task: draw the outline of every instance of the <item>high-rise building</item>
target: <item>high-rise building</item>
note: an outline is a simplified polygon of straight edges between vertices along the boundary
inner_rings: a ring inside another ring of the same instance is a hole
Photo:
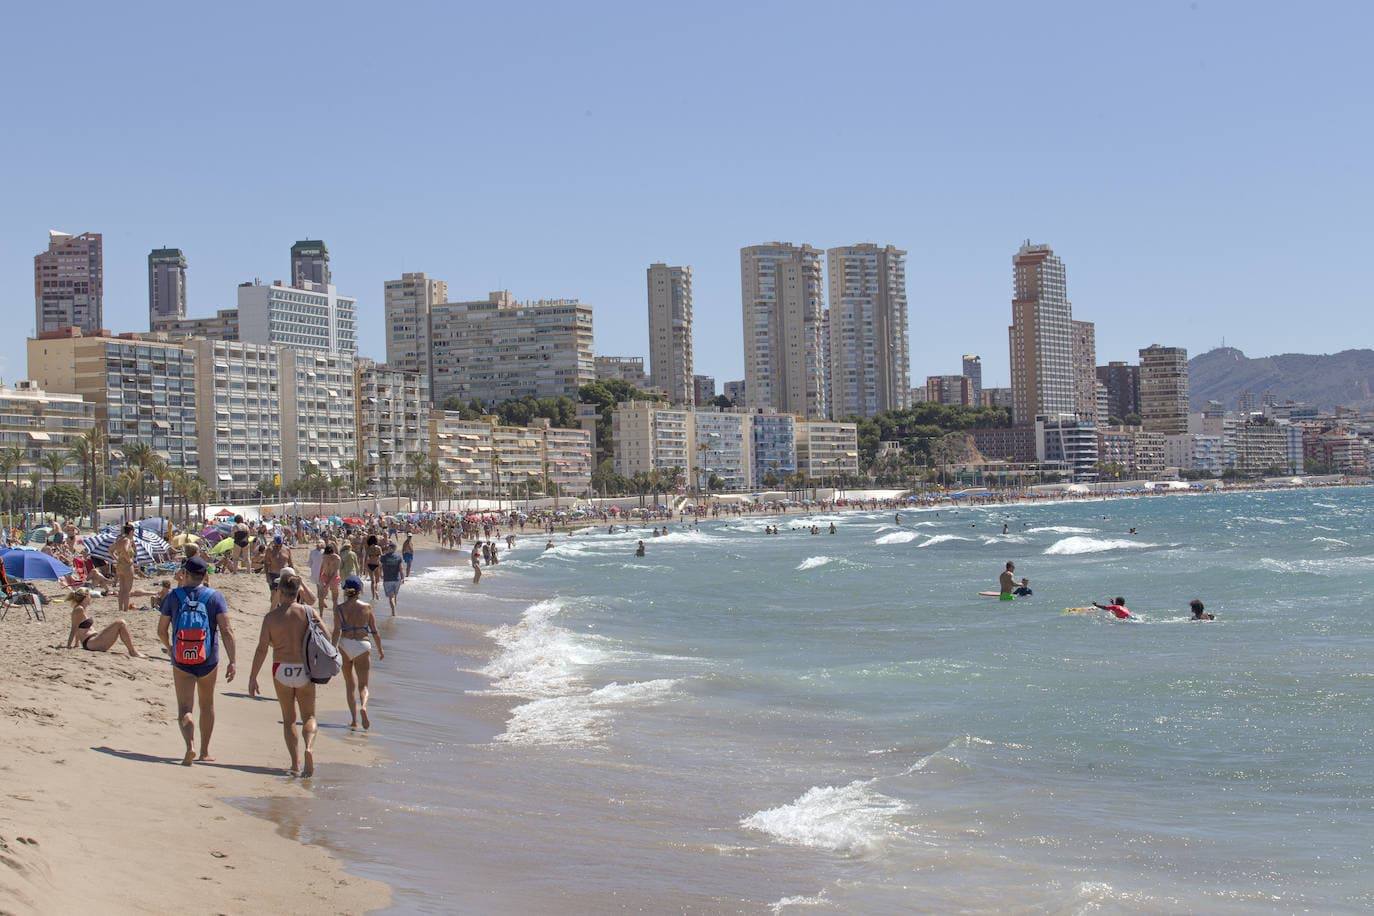
[[[881,248],[871,242],[827,250],[829,289],[829,351],[828,374],[832,417],[868,416],[908,406],[910,385],[905,252],[890,245]]]
[[[354,388],[358,450],[364,481],[378,481],[382,492],[406,492],[404,482],[420,471],[419,461],[430,455],[429,430],[430,392],[427,374],[395,368],[390,363],[380,365],[369,359],[359,357],[354,366]]]
[[[158,318],[153,320],[151,330],[174,339],[184,339],[194,337],[201,337],[213,340],[230,341],[239,341],[239,313],[237,308],[220,309],[214,316],[194,318],[182,317]]]
[[[423,272],[403,273],[400,279],[386,281],[384,287],[384,303],[386,334],[386,361],[391,368],[424,375],[427,387],[432,385],[430,327],[432,307],[447,301],[447,283],[442,280],[429,278]]]
[[[716,398],[716,381],[714,377],[700,374],[693,376],[693,403],[697,406],[706,406]]]
[[[199,338],[188,340],[186,345],[196,353],[196,404],[200,475],[209,483],[219,498],[232,501],[261,499],[260,482],[276,483],[283,471],[281,406],[282,394],[278,348],[265,345]]]
[[[751,488],[753,479],[752,464],[753,447],[751,417],[748,413],[707,408],[693,411],[694,429],[691,482],[701,491],[720,489],[736,491]]]
[[[1099,422],[1098,415],[1095,334],[1095,324],[1089,321],[1073,320],[1071,324],[1075,403],[1074,412],[1079,418],[1095,424]]]
[[[1074,352],[1071,308],[1066,292],[1066,277],[1063,262],[1047,244],[1031,244],[1028,240],[1013,258],[1014,294],[1012,304],[1012,323],[1009,330],[1013,422],[1030,425],[1039,416],[1072,416],[1076,414]]]
[[[322,288],[329,285],[333,282],[329,265],[330,257],[326,245],[321,240],[303,240],[295,242],[291,249],[291,285],[299,287],[306,281]]]
[[[76,327],[45,333],[27,342],[29,376],[46,390],[78,394],[95,405],[96,425],[106,433],[116,469],[123,466],[121,445],[145,442],[172,468],[194,471],[200,466],[197,451],[196,350],[182,343],[144,338],[136,334],[110,335],[108,331],[85,335]]]
[[[648,315],[651,384],[663,390],[673,404],[691,404],[693,399],[692,274],[690,266],[672,266],[662,263],[654,263],[647,269]]]
[[[754,407],[768,407],[810,418],[821,418],[830,415],[825,399],[826,384],[821,335],[825,298],[819,249],[806,245],[777,242],[741,249],[742,304],[747,405]]]
[[[148,287],[150,328],[154,327],[159,319],[179,319],[186,317],[187,305],[186,280],[187,261],[181,249],[169,248],[160,248],[151,250],[148,256]]]
[[[1139,391],[1140,367],[1121,361],[1114,361],[1096,368],[1097,379],[1106,387],[1107,409],[1107,416],[1123,421],[1129,416],[1140,414],[1140,398]]]
[[[723,390],[724,396],[728,398],[734,406],[739,407],[745,406],[746,400],[746,385],[744,380],[726,381],[723,386]]]
[[[1008,387],[987,387],[982,389],[981,406],[998,408],[1013,409],[1013,398],[1012,389]]]
[[[280,368],[283,481],[289,483],[299,479],[308,465],[313,465],[327,476],[348,481],[348,465],[357,455],[357,432],[354,393],[354,356],[350,353],[329,352],[285,346],[278,348]]]
[[[309,280],[300,280],[301,286],[285,286],[275,282],[270,286],[257,282],[240,284],[238,289],[239,338],[246,342],[310,351],[352,355],[357,353],[356,299],[339,295],[332,284],[322,287]]]
[[[979,407],[982,403],[982,374],[981,357],[974,354],[965,354],[962,358],[962,374],[970,380],[972,392],[972,404]]]
[[[465,402],[475,399],[487,405],[513,398],[566,396],[576,400],[579,387],[596,380],[593,350],[593,316],[591,306],[570,298],[519,303],[507,291],[492,292],[486,300],[442,303],[431,310],[432,396],[436,404],[456,395]]]
[[[648,387],[649,383],[644,368],[644,361],[642,357],[596,356],[594,360],[595,373],[597,380],[620,380],[641,389]]]
[[[796,432],[796,418],[790,414],[780,414],[769,408],[756,408],[750,416],[752,427],[752,448],[753,488],[785,486],[786,479],[797,471]]]
[[[1154,345],[1139,351],[1140,363],[1140,397],[1142,425],[1144,429],[1166,435],[1175,435],[1188,432],[1189,398],[1187,349]]]
[[[38,471],[47,482],[53,478],[39,462],[51,455],[68,456],[76,441],[95,426],[95,405],[83,399],[79,394],[44,391],[34,380],[22,380],[9,387],[0,384],[0,439],[6,449],[17,448],[19,461],[7,472],[19,481]],[[83,471],[77,463],[68,459],[68,464],[58,476],[58,482],[75,483],[82,481]]]
[[[53,229],[49,234],[48,248],[34,257],[35,311],[35,333],[39,335],[69,327],[77,327],[89,335],[101,329],[103,322],[103,246],[101,234],[88,232],[73,236]]]
[[[927,376],[925,402],[947,405],[977,406],[972,398],[972,380],[964,375],[944,375],[940,376]]]

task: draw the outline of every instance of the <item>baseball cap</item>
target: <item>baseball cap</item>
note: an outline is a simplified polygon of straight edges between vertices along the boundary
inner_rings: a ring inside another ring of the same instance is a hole
[[[360,578],[356,576],[348,576],[343,583],[343,588],[346,590],[352,590],[361,592],[363,588],[363,584]]]
[[[204,575],[208,570],[208,566],[205,560],[198,556],[191,556],[184,561],[182,566],[185,571],[193,575]]]

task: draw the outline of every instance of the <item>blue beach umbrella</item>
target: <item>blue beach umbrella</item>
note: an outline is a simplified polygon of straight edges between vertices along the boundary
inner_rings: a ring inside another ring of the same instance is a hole
[[[161,536],[147,529],[135,528],[134,533],[135,562],[142,564],[158,562],[172,553],[172,548]],[[121,534],[121,528],[114,526],[107,526],[98,533],[84,538],[84,543],[92,556],[107,561],[111,561],[110,548]]]
[[[73,573],[73,569],[49,554],[30,550],[8,549],[0,553],[0,560],[4,565],[6,575],[11,578],[23,580],[43,579],[48,580],[57,580]]]

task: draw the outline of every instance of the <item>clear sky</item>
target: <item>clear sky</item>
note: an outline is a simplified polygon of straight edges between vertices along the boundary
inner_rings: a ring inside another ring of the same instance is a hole
[[[13,331],[0,342],[0,372],[7,381],[24,376],[23,336],[32,329],[32,261],[51,229],[104,232],[106,324],[115,330],[146,330],[146,252],[156,246],[182,247],[188,257],[191,314],[232,306],[238,281],[286,279],[293,240],[324,238],[340,291],[360,298],[363,353],[383,357],[382,282],[415,270],[446,279],[454,299],[507,287],[520,298],[577,297],[595,305],[597,352],[646,355],[645,267],[655,259],[694,266],[697,372],[742,378],[738,248],[777,239],[825,247],[871,240],[907,248],[913,379],[956,370],[962,352],[983,354],[986,384],[1006,383],[1011,256],[1024,238],[1050,243],[1064,259],[1076,317],[1097,321],[1099,362],[1130,357],[1152,341],[1200,352],[1225,341],[1250,353],[1325,352],[1374,344],[1369,270],[1374,207],[1374,4],[1351,2],[1086,2],[1070,3],[434,3],[12,4],[0,32],[0,285]]]

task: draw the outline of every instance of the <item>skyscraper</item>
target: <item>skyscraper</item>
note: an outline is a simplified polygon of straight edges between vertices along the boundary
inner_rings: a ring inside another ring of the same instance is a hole
[[[327,247],[322,240],[300,240],[291,247],[291,285],[299,288],[304,280],[320,286],[326,286],[332,283],[329,261],[330,259]]]
[[[1073,320],[1071,324],[1072,331],[1075,413],[1080,419],[1096,424],[1098,420],[1095,333],[1094,322]]]
[[[821,335],[824,295],[820,250],[807,245],[775,242],[741,249],[741,268],[746,398],[749,407],[769,407],[810,418],[828,417]]]
[[[39,334],[67,327],[78,327],[86,334],[101,329],[103,321],[103,246],[101,234],[88,232],[73,236],[53,229],[49,234],[49,248],[34,257],[35,307],[35,332]]]
[[[974,354],[965,354],[962,358],[962,374],[969,379],[971,384],[972,404],[976,406],[982,406],[982,376],[981,357]]]
[[[852,416],[872,416],[879,412],[908,406],[910,387],[907,296],[905,278],[905,252],[890,245],[882,248],[871,242],[827,250],[829,285],[829,384],[832,414],[836,419]]]
[[[1014,294],[1012,304],[1012,321],[1009,332],[1013,420],[1016,424],[1032,424],[1039,415],[1055,417],[1075,414],[1075,380],[1071,307],[1066,294],[1066,281],[1064,264],[1047,244],[1031,244],[1028,240],[1013,258]]]
[[[187,261],[182,251],[175,248],[161,248],[150,251],[148,258],[149,327],[153,329],[159,319],[174,320],[185,318],[187,309],[186,278]]]
[[[647,270],[648,321],[650,344],[650,383],[663,390],[674,405],[693,404],[692,275],[690,266],[672,266],[662,263],[653,263]]]
[[[428,278],[424,272],[403,273],[400,279],[386,281],[384,287],[384,306],[386,330],[386,361],[389,368],[418,373],[424,377],[427,386],[432,385],[431,358],[431,309],[447,300],[447,283],[442,280]]]
[[[1140,415],[1140,398],[1139,391],[1140,367],[1121,361],[1113,361],[1104,366],[1098,366],[1096,370],[1098,380],[1106,387],[1108,417],[1113,417],[1123,421],[1130,415]]]
[[[1189,395],[1187,349],[1154,344],[1139,351],[1140,363],[1140,397],[1142,424],[1143,430],[1170,435],[1188,433]]]

